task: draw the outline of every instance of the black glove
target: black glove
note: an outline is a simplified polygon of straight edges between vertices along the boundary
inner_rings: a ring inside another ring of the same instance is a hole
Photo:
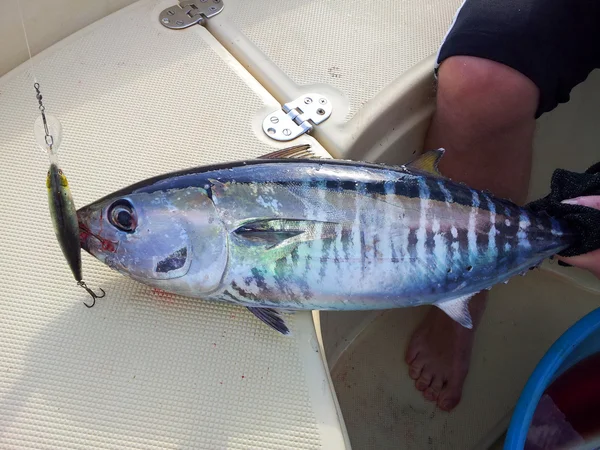
[[[555,170],[552,177],[550,194],[545,197],[529,203],[525,206],[535,212],[540,212],[544,211],[554,218],[564,221],[578,237],[574,244],[558,254],[566,257],[584,254],[600,248],[600,210],[578,205],[564,204],[560,201],[583,196],[600,195],[600,162],[595,164],[584,173],[577,173],[561,169]],[[558,261],[562,265],[569,265]]]

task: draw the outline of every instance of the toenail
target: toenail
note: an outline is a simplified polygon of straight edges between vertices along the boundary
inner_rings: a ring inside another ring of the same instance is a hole
[[[443,402],[442,401],[441,407],[446,410],[452,409],[451,408],[451,402],[447,401]]]

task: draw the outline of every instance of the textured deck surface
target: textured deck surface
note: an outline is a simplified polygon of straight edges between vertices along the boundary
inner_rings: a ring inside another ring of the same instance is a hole
[[[307,1],[281,0],[274,3],[268,0],[247,1],[243,0],[228,0],[224,13],[254,44],[298,85],[327,84],[341,91],[347,98],[349,104],[348,121],[368,101],[407,70],[436,52],[445,35],[460,4],[461,0],[388,0],[375,2],[330,0],[311,0]]]
[[[0,217],[0,436],[1,448],[296,448],[300,449],[343,448],[342,433],[309,312],[288,316],[294,337],[282,337],[243,309],[161,294],[117,274],[86,254],[84,258],[84,278],[92,288],[104,287],[108,295],[89,310],[82,305],[88,295],[76,286],[55,239],[48,212],[45,183],[48,160],[33,140],[33,125],[38,113],[28,64],[0,79],[0,122],[2,213]],[[78,207],[145,177],[200,164],[259,156],[276,148],[256,131],[261,124],[252,117],[274,101],[200,26],[184,33],[170,32],[157,23],[158,12],[172,3],[143,2],[121,11],[35,58],[35,69],[48,113],[60,118],[64,130],[59,154]]]

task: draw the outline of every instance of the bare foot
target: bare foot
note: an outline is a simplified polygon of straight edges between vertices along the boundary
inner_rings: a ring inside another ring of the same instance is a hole
[[[405,355],[405,360],[409,366],[409,376],[415,381],[415,385],[418,390],[423,392],[424,397],[428,400],[436,402],[439,408],[445,411],[450,411],[458,405],[462,394],[463,385],[468,373],[476,325],[483,311],[485,298],[474,297],[471,301],[471,308],[474,324],[474,329],[465,328],[450,318],[442,311],[434,307],[428,314],[413,334]]]

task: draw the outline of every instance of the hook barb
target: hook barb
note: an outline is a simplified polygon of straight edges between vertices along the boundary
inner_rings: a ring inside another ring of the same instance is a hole
[[[84,302],[83,302],[86,307],[90,308],[94,306],[97,298],[102,298],[105,296],[105,292],[102,288],[98,288],[102,291],[102,295],[97,294],[88,287],[84,281],[79,281],[77,284],[86,290],[91,297],[92,297],[93,301],[91,305],[89,305]]]

